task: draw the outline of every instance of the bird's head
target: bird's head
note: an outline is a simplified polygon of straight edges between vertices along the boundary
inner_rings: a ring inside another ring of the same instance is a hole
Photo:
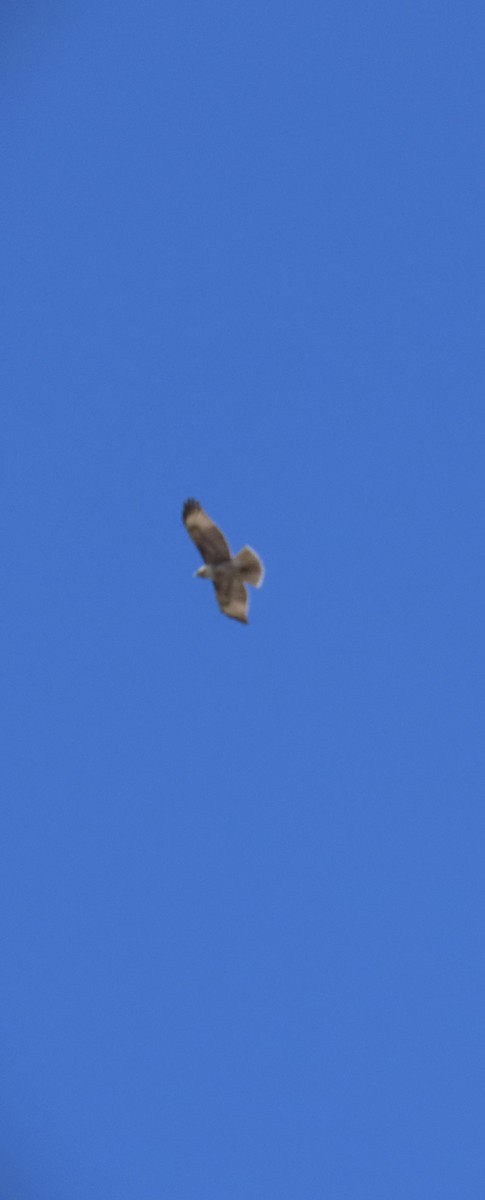
[[[194,577],[205,579],[212,579],[211,568],[205,565],[196,570],[194,573]]]

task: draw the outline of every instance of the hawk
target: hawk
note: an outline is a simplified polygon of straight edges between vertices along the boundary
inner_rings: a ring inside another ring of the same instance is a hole
[[[197,577],[211,580],[214,584],[218,604],[222,613],[231,618],[247,624],[249,619],[247,615],[249,602],[246,584],[258,587],[263,583],[264,567],[259,557],[249,546],[245,546],[237,555],[233,557],[226,538],[196,500],[188,498],[183,507],[182,518],[189,535],[204,559],[205,565],[194,572]]]

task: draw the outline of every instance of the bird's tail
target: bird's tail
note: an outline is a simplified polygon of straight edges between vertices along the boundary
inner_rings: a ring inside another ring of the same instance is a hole
[[[249,546],[245,546],[233,559],[233,563],[237,570],[243,582],[248,583],[255,587],[261,586],[264,576],[264,567],[258,555]]]

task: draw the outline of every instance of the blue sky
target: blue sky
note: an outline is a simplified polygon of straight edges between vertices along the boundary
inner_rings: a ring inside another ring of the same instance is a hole
[[[1,18],[3,180],[0,199],[3,296],[1,376],[2,683],[1,987],[1,1166],[4,1200],[430,1200],[481,1200],[485,1188],[483,604],[484,350],[484,14],[482,4],[293,3],[278,5],[98,0],[91,5],[9,3]],[[210,586],[191,577],[199,562],[179,517],[184,498],[195,495],[223,527],[235,551],[247,541],[261,553],[268,573],[245,628],[219,615]]]

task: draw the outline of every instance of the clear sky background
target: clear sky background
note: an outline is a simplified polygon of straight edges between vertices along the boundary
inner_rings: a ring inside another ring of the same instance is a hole
[[[0,15],[2,304],[0,514],[2,546],[1,1132],[1,1200],[481,1200],[485,1196],[483,542],[484,506],[484,4],[295,1],[281,4],[134,0],[31,4],[11,0]],[[237,549],[247,541],[261,553],[268,571],[245,628],[219,615],[210,585],[191,578],[200,561],[180,522],[185,497],[197,496]]]

